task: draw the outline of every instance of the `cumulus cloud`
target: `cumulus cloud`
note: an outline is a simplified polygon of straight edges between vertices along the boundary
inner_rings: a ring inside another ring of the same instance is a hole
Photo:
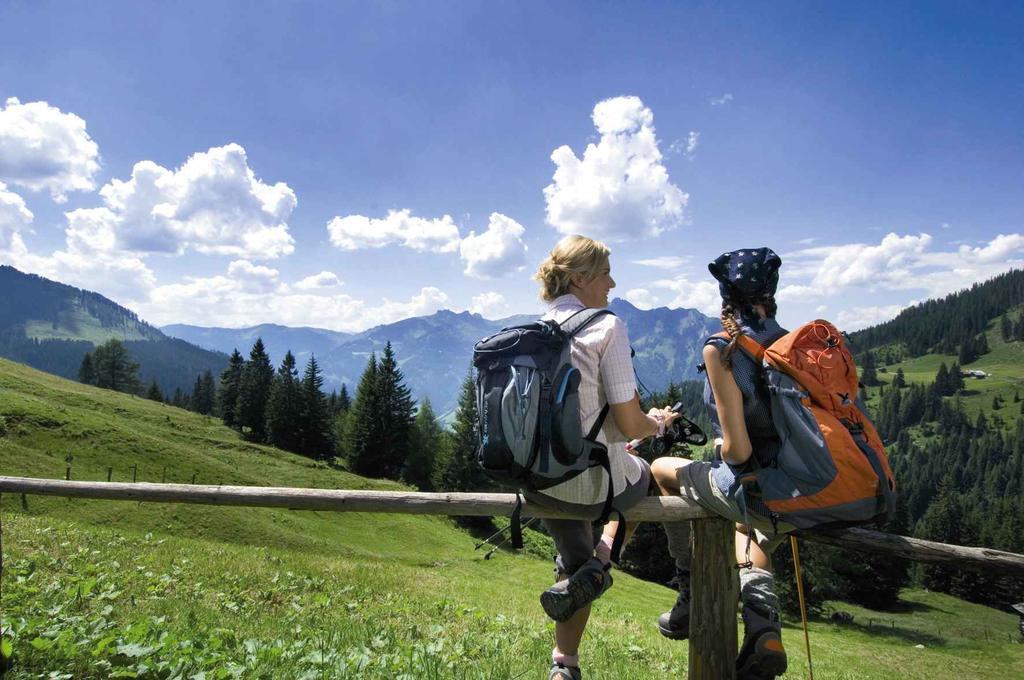
[[[675,296],[667,303],[667,307],[696,309],[709,316],[716,317],[721,313],[721,298],[717,282],[711,280],[691,281],[683,275],[672,279],[661,280],[648,284],[652,287],[665,289]]]
[[[525,228],[513,219],[496,212],[491,214],[487,229],[478,236],[474,231],[461,241],[459,248],[461,258],[465,264],[464,273],[468,276],[484,279],[494,278],[523,269],[527,248],[522,238]]]
[[[840,328],[847,331],[854,331],[869,327],[892,319],[907,307],[917,303],[911,302],[905,305],[899,304],[849,308],[838,313],[837,322]]]
[[[294,288],[301,290],[311,290],[337,288],[341,286],[342,282],[335,273],[325,271],[319,273],[305,278],[294,284]]]
[[[18,251],[24,247],[19,232],[30,225],[33,219],[33,213],[29,211],[22,197],[15,193],[8,190],[4,182],[0,182],[0,252],[13,252],[17,246]],[[18,239],[18,246],[15,245],[15,239]]]
[[[397,244],[421,252],[426,251],[438,253],[454,252],[459,249],[460,237],[458,228],[448,214],[434,220],[413,216],[409,209],[389,210],[385,217],[378,219],[357,215],[333,218],[327,225],[331,243],[342,250],[355,250],[367,248],[376,248]]]
[[[497,292],[490,291],[479,294],[473,297],[469,311],[487,318],[498,318],[505,314],[508,309],[508,304],[504,296]]]
[[[409,317],[434,313],[448,305],[449,296],[435,287],[425,287],[406,300],[383,299],[378,305],[328,288],[312,289],[282,282],[276,270],[239,260],[231,263],[225,274],[208,277],[187,277],[180,282],[152,287],[147,296],[132,307],[144,318],[156,324],[179,323],[213,326],[242,327],[271,322],[294,326],[309,326],[349,332],[361,331],[373,326]],[[317,279],[325,282],[329,277],[318,275],[302,280]]]
[[[982,246],[961,246],[955,251],[933,251],[933,238],[928,234],[901,236],[890,232],[877,244],[845,244],[810,248],[787,255],[782,275],[810,278],[807,284],[792,284],[779,291],[794,300],[807,300],[856,287],[871,291],[922,290],[930,297],[938,297],[990,278],[1012,267],[1024,265],[1024,236],[1015,233],[998,235]]]
[[[100,168],[98,146],[87,134],[85,121],[73,113],[66,113],[44,101],[22,103],[16,98],[11,97],[0,110],[0,179],[32,191],[48,190],[56,202],[65,202],[70,191],[89,191],[95,188],[94,175]]]
[[[626,292],[623,297],[637,308],[648,310],[658,306],[658,298],[647,289],[641,288],[636,288]]]
[[[728,103],[734,99],[733,95],[727,92],[719,97],[715,97],[710,100],[710,104],[713,106],[720,106]]]
[[[632,261],[635,264],[662,269],[672,270],[680,268],[692,258],[689,256],[662,256],[658,257]]]
[[[547,222],[563,234],[584,233],[610,242],[639,237],[652,237],[681,224],[688,196],[671,182],[662,161],[653,124],[653,114],[637,96],[622,96],[601,101],[594,107],[592,119],[601,138],[597,144],[589,144],[580,159],[569,146],[558,147],[550,156],[556,167],[552,183],[544,188]]]
[[[297,202],[294,192],[284,183],[269,185],[259,180],[249,166],[245,150],[235,143],[192,155],[177,171],[171,171],[151,161],[141,161],[134,166],[131,177],[126,181],[115,179],[100,190],[105,206],[67,212],[69,234],[91,231],[96,236],[103,235],[103,242],[94,246],[136,253],[166,253],[181,254],[190,249],[200,253],[259,259],[276,258],[294,252],[294,241],[289,232],[287,221]]]

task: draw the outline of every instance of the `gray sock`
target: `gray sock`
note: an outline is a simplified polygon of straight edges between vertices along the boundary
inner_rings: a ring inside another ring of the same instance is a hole
[[[667,522],[662,525],[666,535],[668,551],[673,558],[678,570],[689,572],[690,568],[690,522],[686,521],[679,522]]]
[[[755,567],[740,569],[740,598],[743,606],[750,606],[762,611],[769,611],[778,613],[780,609],[780,603],[775,591],[773,575],[769,572]]]

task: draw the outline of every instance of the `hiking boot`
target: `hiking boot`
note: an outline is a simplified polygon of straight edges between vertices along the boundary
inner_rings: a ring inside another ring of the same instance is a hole
[[[742,612],[745,628],[743,643],[736,661],[736,680],[771,680],[783,674],[787,667],[787,656],[781,641],[781,625],[777,611],[745,605]]]
[[[540,603],[549,617],[558,622],[565,622],[576,612],[586,606],[599,597],[613,584],[609,565],[604,565],[597,558],[592,558],[586,562],[571,576],[553,585],[540,596]]]
[[[560,663],[553,663],[549,672],[549,676],[548,680],[582,680],[582,675],[580,668],[576,666],[567,666]]]
[[[670,612],[662,614],[658,619],[658,628],[660,633],[667,638],[675,640],[685,640],[689,637],[690,573],[677,569],[673,582],[678,590],[678,595],[675,603]]]

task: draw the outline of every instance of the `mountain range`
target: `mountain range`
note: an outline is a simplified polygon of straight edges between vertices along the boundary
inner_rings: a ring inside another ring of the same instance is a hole
[[[442,310],[429,316],[413,317],[358,333],[345,333],[313,328],[294,328],[269,324],[240,329],[212,328],[177,324],[161,327],[165,333],[210,350],[229,353],[236,348],[245,355],[257,338],[261,338],[275,364],[279,363],[286,351],[291,350],[301,367],[314,354],[323,371],[327,390],[338,389],[344,383],[352,393],[372,353],[380,354],[386,343],[390,341],[414,398],[428,397],[437,413],[447,413],[455,408],[459,385],[469,369],[473,343],[505,327],[535,318],[526,314],[491,320],[474,313]],[[642,311],[623,299],[614,299],[608,307],[626,322],[635,353],[634,362],[638,378],[650,390],[662,390],[671,382],[695,378],[703,338],[719,329],[719,323],[695,310],[661,308]]]
[[[227,364],[227,354],[237,348],[246,357],[256,338],[262,338],[274,364],[279,364],[286,351],[292,351],[301,369],[312,354],[323,369],[326,390],[339,389],[344,383],[352,393],[372,353],[379,354],[390,340],[414,399],[429,398],[439,415],[455,409],[459,385],[469,370],[473,343],[503,327],[527,321],[534,317],[521,315],[492,320],[473,313],[443,310],[427,316],[413,317],[354,333],[266,324],[240,329],[214,328],[174,324],[158,329],[102,295],[1,266],[0,275],[0,356],[64,377],[76,378],[83,355],[111,337],[123,341],[139,365],[139,376],[145,384],[155,380],[165,394],[178,389],[190,392],[198,374],[210,369],[216,377]],[[663,390],[669,382],[695,378],[703,338],[719,329],[719,322],[691,309],[639,309],[623,299],[614,299],[609,308],[627,323],[635,354],[634,363],[639,380],[650,390]]]

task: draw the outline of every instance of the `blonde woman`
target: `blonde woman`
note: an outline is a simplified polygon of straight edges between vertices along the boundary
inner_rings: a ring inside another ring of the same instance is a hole
[[[631,350],[625,323],[613,314],[605,314],[571,338],[570,361],[580,371],[579,406],[582,430],[588,432],[607,403],[610,414],[599,431],[598,440],[608,447],[611,481],[603,468],[596,466],[561,484],[527,496],[534,502],[595,514],[603,507],[610,481],[614,485],[616,510],[624,510],[648,494],[651,487],[651,472],[647,462],[626,452],[627,441],[660,434],[677,416],[668,408],[641,411],[631,359]],[[580,680],[579,646],[590,614],[590,604],[612,585],[610,555],[618,522],[610,522],[599,536],[588,520],[547,520],[543,521],[556,546],[556,583],[540,596],[545,612],[557,622],[549,680]],[[607,307],[609,291],[616,286],[611,274],[610,252],[606,244],[578,235],[564,237],[542,262],[534,278],[541,284],[541,298],[549,304],[543,318],[561,323],[582,309]]]

